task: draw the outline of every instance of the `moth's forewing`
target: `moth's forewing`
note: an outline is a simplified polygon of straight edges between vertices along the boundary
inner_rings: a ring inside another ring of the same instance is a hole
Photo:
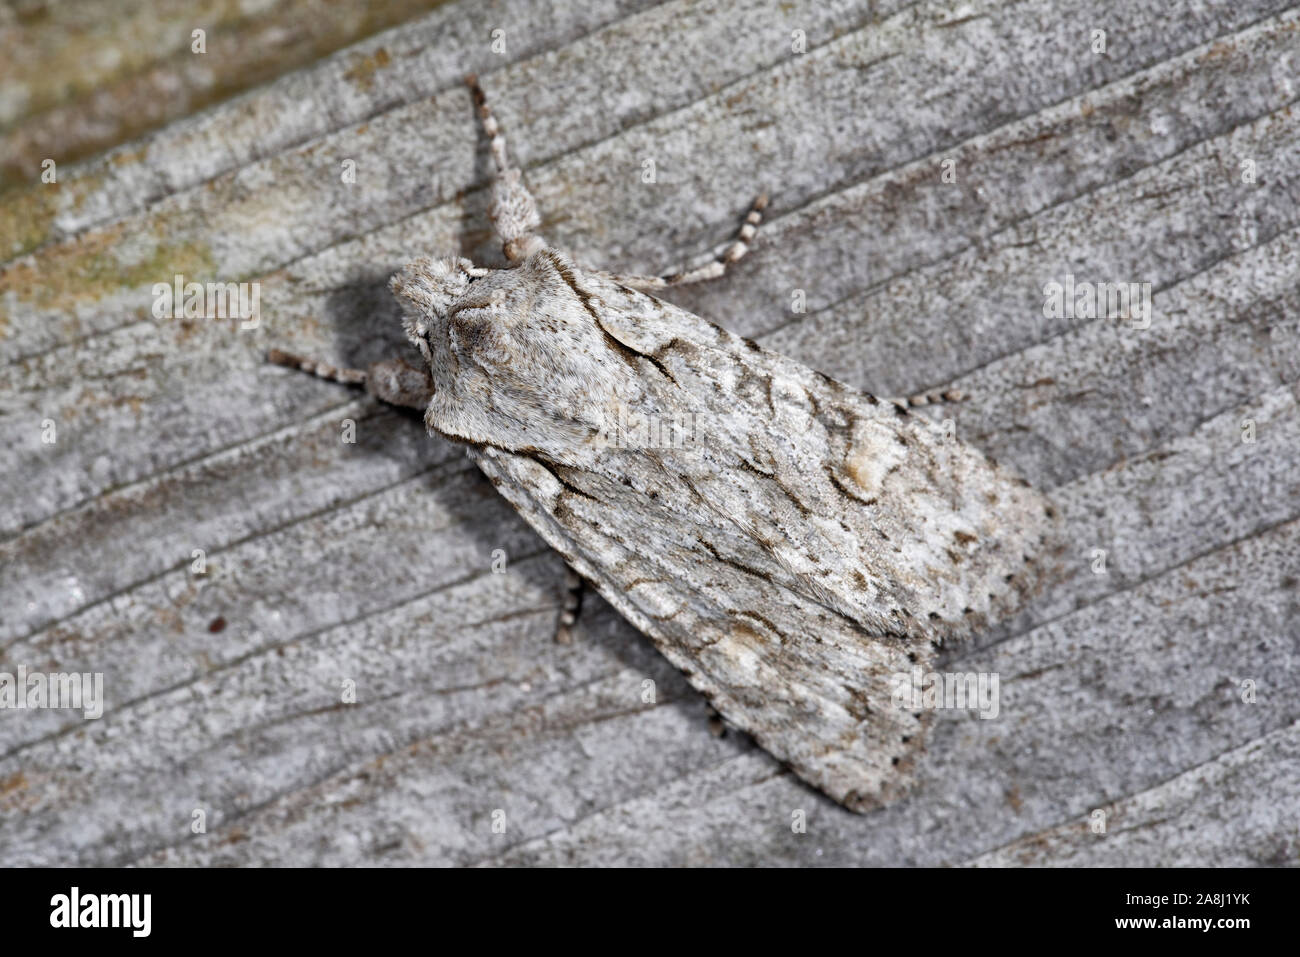
[[[936,643],[1009,612],[1038,583],[1035,560],[1054,524],[1050,505],[1028,485],[901,405],[854,390],[669,304],[578,268],[549,251],[522,280],[545,284],[556,261],[563,267],[529,315],[509,317],[519,353],[538,367],[512,381],[536,377],[539,391],[524,406],[530,415],[554,397],[546,388],[545,338],[532,332],[556,327],[582,342],[591,373],[581,409],[554,407],[546,415],[565,426],[525,446],[514,437],[479,445],[472,453],[483,470],[532,526],[668,657],[725,717],[815,786],[855,810],[866,810],[903,792],[921,746],[929,713],[913,695],[915,674],[930,672]],[[519,400],[517,384],[512,394],[485,397],[499,409]],[[566,376],[575,370],[572,349],[562,358]]]

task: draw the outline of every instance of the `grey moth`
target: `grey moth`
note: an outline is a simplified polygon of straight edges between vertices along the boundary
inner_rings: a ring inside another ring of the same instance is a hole
[[[896,693],[901,678],[930,670],[939,644],[1009,614],[1039,585],[1055,519],[1051,505],[1025,482],[909,409],[917,400],[882,399],[852,388],[652,295],[656,289],[722,276],[752,242],[766,201],[760,196],[728,251],[703,267],[662,277],[624,276],[581,265],[538,235],[540,218],[476,80],[468,79],[497,169],[491,217],[509,266],[485,269],[461,258],[416,259],[390,281],[420,363],[391,360],[353,371],[273,351],[272,360],[366,388],[384,401],[424,410],[428,430],[467,446],[468,454],[519,513],[569,564],[679,668],[725,719],[830,797],[857,812],[876,807],[906,791],[923,746],[930,712]]]

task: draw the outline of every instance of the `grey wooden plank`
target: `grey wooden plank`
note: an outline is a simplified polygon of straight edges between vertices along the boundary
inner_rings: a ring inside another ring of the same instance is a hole
[[[102,151],[249,88],[262,84],[392,25],[412,18],[443,0],[380,0],[362,5],[314,3],[310,0],[265,0],[255,5],[221,3],[217,0],[118,0],[111,4],[60,1],[0,5],[0,59],[4,81],[0,86],[0,189],[40,179],[44,157],[64,163]],[[352,60],[352,74],[360,86],[389,60],[385,56]],[[195,50],[193,30],[202,30],[203,46]]]
[[[6,208],[0,215],[0,254],[4,259],[135,212],[165,195],[195,186],[228,171],[445,88],[470,70],[486,70],[522,56],[536,55],[648,6],[652,0],[615,0],[577,5],[496,0],[487,3],[450,5],[356,43],[341,52],[204,111],[178,119],[134,141],[75,164],[66,162],[66,152],[111,135],[119,104],[108,103],[109,123],[86,118],[75,108],[39,116],[37,136],[47,139],[45,155],[60,162],[59,190],[33,186],[6,195]],[[62,11],[68,22],[40,33],[68,56],[88,33],[100,47],[121,47],[125,37],[142,46],[123,59],[157,63],[152,75],[129,74],[124,84],[169,87],[206,87],[218,77],[194,67],[199,59],[191,55],[167,62],[166,55],[188,47],[193,22],[214,23],[193,7],[159,10],[155,0],[144,0],[128,12],[92,2],[86,10]],[[289,4],[276,4],[279,9],[255,11],[213,42],[262,49],[285,34],[275,18],[303,16]],[[17,160],[34,146],[21,127],[0,134],[0,155]],[[235,49],[233,58],[214,48],[215,72],[239,68],[249,49]],[[503,52],[492,50],[491,32],[503,24],[511,26]],[[343,29],[365,28],[355,9],[336,14]],[[93,130],[60,130],[60,119],[80,119]],[[76,34],[76,44],[60,44],[64,31]],[[104,58],[99,56],[88,72],[103,71]],[[12,41],[21,46],[25,35],[16,31]],[[45,88],[60,86],[46,74]],[[377,13],[381,21],[395,12],[390,9]],[[5,89],[16,93],[19,81]],[[19,141],[6,148],[10,136]]]
[[[14,493],[0,500],[0,665],[105,671],[110,707],[95,723],[52,711],[0,714],[0,845],[27,863],[923,863],[1159,860],[1143,840],[1080,851],[1066,822],[1105,804],[1153,821],[1167,804],[1168,861],[1276,863],[1295,837],[1261,800],[1225,797],[1223,830],[1206,839],[1207,817],[1174,781],[1247,753],[1278,794],[1295,781],[1288,749],[1296,665],[1297,406],[1295,99],[1296,10],[1282,3],[1202,4],[766,4],[741,9],[613,6],[589,29],[572,17],[490,70],[475,32],[443,34],[425,17],[403,42],[430,71],[417,95],[393,89],[381,71],[367,97],[343,92],[349,51],[116,153],[120,162],[80,166],[54,233],[1,268],[0,470]],[[778,199],[754,254],[720,284],[681,291],[678,300],[845,380],[886,393],[955,382],[969,398],[932,414],[954,417],[959,433],[1053,490],[1073,543],[1061,580],[1018,617],[945,656],[951,668],[1001,673],[1005,695],[999,720],[941,713],[916,794],[865,819],[847,814],[800,784],[743,736],[711,737],[703,703],[640,636],[597,600],[586,609],[575,646],[551,644],[563,568],[451,445],[425,437],[416,416],[382,409],[339,388],[264,365],[269,344],[363,362],[401,347],[383,280],[411,254],[459,249],[487,258],[481,144],[455,76],[474,56],[555,237],[597,263],[660,269],[721,243],[763,177]],[[264,280],[263,327],[248,333],[208,320],[156,322],[147,315],[149,270]],[[1063,273],[1154,284],[1151,328],[1042,318],[1042,284]],[[255,143],[246,124],[294,100],[337,104]],[[1227,681],[1267,674],[1257,705],[1235,704]],[[349,194],[332,172],[347,154],[373,174]],[[1086,36],[1096,22],[1112,37],[1109,56],[1091,60]],[[207,575],[189,574],[191,548],[207,550]],[[638,181],[644,156],[664,174],[653,187]],[[59,444],[38,443],[44,418],[58,422]],[[339,442],[341,419],[358,422],[358,445]],[[357,680],[358,704],[339,704],[342,679]],[[942,184],[938,163],[956,157],[959,182]],[[807,29],[809,53],[790,54],[793,28]],[[792,289],[808,292],[809,313],[790,314]],[[794,808],[809,813],[807,835],[789,832]],[[1257,161],[1258,183],[1241,182],[1241,159]],[[208,834],[190,833],[193,810],[207,812]],[[1093,574],[1093,549],[1107,550],[1106,574]],[[510,559],[504,575],[491,572],[495,548]],[[1256,442],[1241,442],[1242,419],[1256,422]]]
[[[1300,832],[1294,820],[1289,820],[1300,755],[1300,727],[1290,725],[1188,771],[1152,789],[1090,812],[1086,817],[1025,838],[969,862],[973,866],[1059,866],[1234,867],[1294,864]]]

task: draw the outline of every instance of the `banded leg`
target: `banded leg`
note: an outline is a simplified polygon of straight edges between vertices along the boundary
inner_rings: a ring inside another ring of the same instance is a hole
[[[433,385],[427,370],[415,367],[400,358],[385,360],[373,363],[365,370],[340,368],[319,361],[301,357],[273,349],[268,354],[268,360],[276,364],[310,373],[327,380],[364,387],[368,393],[389,404],[424,410],[433,396]]]
[[[560,644],[572,644],[572,629],[580,612],[585,585],[580,576],[566,565],[565,574],[565,595],[555,634],[555,641]]]
[[[519,262],[547,245],[535,231],[540,225],[540,218],[533,198],[523,183],[520,170],[509,165],[504,137],[475,75],[471,74],[464,79],[470,90],[485,133],[489,138],[496,174],[493,184],[493,202],[490,213],[494,229],[502,241],[504,254],[511,263]]]
[[[768,196],[764,193],[756,198],[743,221],[736,239],[722,254],[712,261],[701,266],[655,277],[614,275],[615,280],[629,287],[644,291],[698,282],[723,276],[727,268],[737,262],[746,254],[762,220],[762,215],[768,204]]]
[[[959,390],[947,389],[945,390],[935,390],[914,395],[902,400],[910,407],[920,407],[935,404],[958,402],[965,400],[965,395]]]

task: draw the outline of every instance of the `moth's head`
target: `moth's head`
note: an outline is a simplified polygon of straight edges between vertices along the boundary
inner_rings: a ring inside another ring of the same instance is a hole
[[[415,260],[393,277],[390,287],[401,303],[407,335],[424,356],[434,383],[434,395],[426,415],[426,424],[445,435],[513,450],[544,449],[561,459],[560,451],[580,444],[596,431],[609,407],[635,389],[625,359],[611,354],[608,342],[582,292],[577,268],[559,253],[544,248],[510,269],[482,269],[461,258]]]
[[[464,258],[421,259],[409,263],[390,280],[390,287],[402,307],[404,329],[411,342],[421,351],[439,391],[455,389],[456,382],[477,367],[499,374],[513,364],[516,339],[510,332],[529,314],[537,295],[526,265],[513,269],[490,269],[477,267]]]
[[[429,259],[421,258],[410,263],[391,278],[389,287],[401,305],[404,329],[408,338],[424,355],[426,362],[431,361],[429,340],[431,332],[444,326],[450,306],[467,292],[471,283],[486,271],[475,268],[469,260],[461,258]]]

